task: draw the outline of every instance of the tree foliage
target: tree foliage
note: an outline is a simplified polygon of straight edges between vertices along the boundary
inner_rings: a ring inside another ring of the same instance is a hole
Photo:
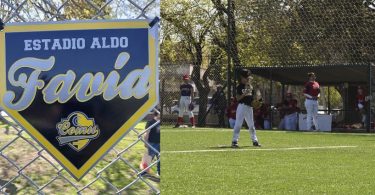
[[[200,98],[199,101],[200,108],[207,108],[208,99],[207,99],[210,88],[208,77],[212,66],[216,64],[216,55],[213,55],[205,73],[201,76],[201,70],[204,65],[203,61],[205,56],[205,52],[211,52],[205,48],[210,48],[208,36],[210,30],[217,17],[217,13],[213,7],[210,1],[204,0],[196,0],[192,1],[188,0],[178,0],[176,1],[166,1],[161,4],[161,16],[165,22],[162,24],[168,31],[163,30],[163,40],[162,47],[163,49],[161,59],[173,59],[174,57],[175,51],[166,50],[174,47],[163,47],[171,44],[170,39],[174,39],[178,47],[183,48],[183,51],[191,61],[193,65],[193,69],[191,77],[199,93]],[[205,123],[205,117],[206,109],[200,109],[198,116],[198,125],[202,127]],[[164,52],[167,54],[167,56],[163,56]],[[168,55],[171,51],[172,56]]]

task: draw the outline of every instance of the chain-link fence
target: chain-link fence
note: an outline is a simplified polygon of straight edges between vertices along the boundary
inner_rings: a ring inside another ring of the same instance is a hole
[[[219,98],[218,90],[223,92],[226,88],[226,82],[220,74],[222,73],[222,66],[218,64],[210,65],[210,71],[204,68],[200,69],[200,74],[203,85],[197,86],[194,82],[192,77],[190,81],[194,89],[194,98],[193,102],[194,106],[193,112],[197,120],[196,123],[205,123],[210,125],[214,125],[218,124],[218,115],[226,106],[222,108],[214,105],[226,105],[227,103],[226,97],[221,95]],[[178,112],[179,114],[180,85],[183,84],[183,76],[192,74],[194,68],[193,64],[186,62],[175,62],[177,63],[163,64],[162,67],[160,77],[160,90],[162,117],[163,123],[168,124],[175,124],[177,120]],[[198,116],[200,111],[204,111],[205,119],[202,121]],[[204,90],[205,98],[201,98],[202,91]],[[202,103],[201,101],[207,99],[207,101]],[[201,106],[207,109],[200,109]],[[217,104],[219,100],[220,104]],[[188,121],[187,117],[186,121]]]
[[[225,84],[225,95],[227,100],[235,94],[235,88],[238,76],[234,70],[238,67],[250,68],[260,66],[268,67],[338,65],[348,65],[353,66],[374,63],[375,35],[375,10],[374,1],[370,0],[361,1],[339,0],[310,1],[306,0],[291,1],[287,0],[268,1],[256,0],[245,1],[235,0],[222,1],[214,0],[184,2],[184,1],[167,1],[161,5],[161,14],[163,19],[161,61],[162,68],[172,70],[177,68],[170,68],[171,63],[181,67],[187,67],[192,63],[190,74],[195,85],[204,85],[205,81],[203,76],[206,70],[216,78],[212,81],[221,80],[220,84]],[[342,82],[323,86],[326,93],[322,94],[320,106],[322,110],[339,110],[338,112],[345,113],[346,117],[340,116],[339,124],[349,120],[340,120],[359,114],[355,109],[355,95],[358,83],[350,83],[345,86]],[[297,85],[288,85],[288,83],[272,82],[268,78],[260,77],[255,74],[253,84],[258,90],[257,94],[268,108],[269,112],[277,112],[277,104],[282,102],[287,92],[291,92],[299,101],[299,107],[304,110],[302,92],[304,81]],[[216,81],[208,88],[197,88],[198,96],[203,99],[199,104],[205,108],[205,104],[215,90]],[[171,112],[171,103],[179,99],[176,91],[172,94],[166,91],[164,99],[167,108],[166,112]],[[209,124],[208,119],[203,113],[198,111],[196,115],[201,125]],[[166,76],[165,88],[171,91],[170,85],[179,85],[180,81],[171,80]],[[373,94],[370,85],[372,81],[359,84],[367,90],[367,95]],[[303,70],[298,74],[306,76],[308,70]],[[171,122],[170,117],[165,117],[166,122]],[[298,75],[289,75],[291,80]],[[339,76],[331,72],[332,77]],[[348,78],[342,78],[343,82]]]
[[[1,112],[0,121],[0,194],[116,194],[160,194],[159,186],[160,178],[144,172],[151,170],[156,176],[156,165],[159,161],[160,154],[153,148],[158,155],[147,167],[140,168],[140,162],[145,150],[145,146],[152,148],[144,139],[144,134],[160,122],[159,120],[145,130],[145,124],[141,123],[131,130],[124,139],[119,142],[79,183],[69,175],[58,162],[54,160],[51,156],[20,127],[3,112]],[[140,0],[136,1],[128,0],[19,0],[0,0],[0,17],[5,24],[16,22],[42,22],[68,20],[97,19],[152,19],[160,15],[160,0]]]

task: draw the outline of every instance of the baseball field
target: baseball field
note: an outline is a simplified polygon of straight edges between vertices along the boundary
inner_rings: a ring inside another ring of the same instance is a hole
[[[251,144],[248,131],[242,129],[239,143],[241,148],[235,149],[230,148],[232,133],[231,129],[217,129],[199,128],[193,129],[185,128],[174,129],[170,127],[162,127],[162,177],[161,188],[163,194],[305,194],[373,194],[375,190],[375,135],[365,134],[308,132],[258,131],[258,137],[263,147],[255,149]]]

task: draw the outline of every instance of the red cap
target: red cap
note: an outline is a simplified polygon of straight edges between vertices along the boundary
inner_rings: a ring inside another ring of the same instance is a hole
[[[183,75],[183,80],[189,80],[189,75]]]

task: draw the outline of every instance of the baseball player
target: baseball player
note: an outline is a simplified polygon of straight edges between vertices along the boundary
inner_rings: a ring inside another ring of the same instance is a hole
[[[231,100],[230,105],[227,109],[227,111],[226,111],[229,124],[230,128],[234,128],[235,123],[236,119],[237,102],[235,98],[233,97],[231,97]]]
[[[179,127],[184,123],[183,116],[185,112],[188,112],[190,120],[191,126],[193,128],[195,128],[195,122],[194,115],[192,111],[193,109],[193,105],[192,101],[194,98],[194,90],[193,86],[189,83],[189,75],[184,75],[183,78],[184,83],[181,85],[180,86],[180,91],[181,95],[179,103],[179,111],[177,125],[176,123],[175,128]]]
[[[283,122],[281,127],[278,128],[282,129],[291,130],[296,130],[297,128],[297,124],[299,108],[297,107],[297,103],[298,103],[296,99],[294,99],[292,93],[288,92],[286,95],[286,100],[281,104],[283,104],[281,108],[284,113]]]
[[[356,109],[361,115],[361,121],[364,128],[366,124],[366,103],[368,100],[369,99],[368,96],[366,96],[364,91],[362,87],[360,86],[359,85],[357,89],[356,102]]]
[[[305,105],[307,113],[307,117],[306,121],[307,125],[307,130],[311,130],[312,126],[312,122],[313,122],[315,127],[315,131],[319,131],[318,120],[317,122],[318,108],[318,100],[320,96],[320,87],[318,82],[316,82],[316,77],[314,73],[310,72],[309,74],[308,72],[308,77],[309,81],[305,83],[305,88],[303,92],[305,97]]]
[[[238,106],[236,112],[236,119],[233,136],[232,143],[232,147],[236,148],[239,147],[238,142],[240,130],[245,119],[248,126],[252,141],[254,146],[260,147],[261,146],[258,141],[254,124],[253,109],[251,105],[253,99],[254,91],[251,85],[250,79],[251,79],[249,70],[244,69],[239,72],[240,78],[240,83],[236,89],[236,98],[238,102]]]
[[[150,158],[150,162],[153,158],[157,157],[158,159],[159,157],[158,153],[160,153],[160,123],[159,123],[151,129],[145,134],[144,139],[145,140],[147,141],[149,145],[145,144],[145,146],[148,150],[148,155]],[[154,112],[154,116],[152,120],[148,121],[145,128],[147,129],[148,128],[153,125],[158,121],[160,120],[160,115],[158,112]],[[157,172],[160,177],[160,160],[157,164]],[[143,165],[144,168],[148,167],[148,166],[150,163]]]

